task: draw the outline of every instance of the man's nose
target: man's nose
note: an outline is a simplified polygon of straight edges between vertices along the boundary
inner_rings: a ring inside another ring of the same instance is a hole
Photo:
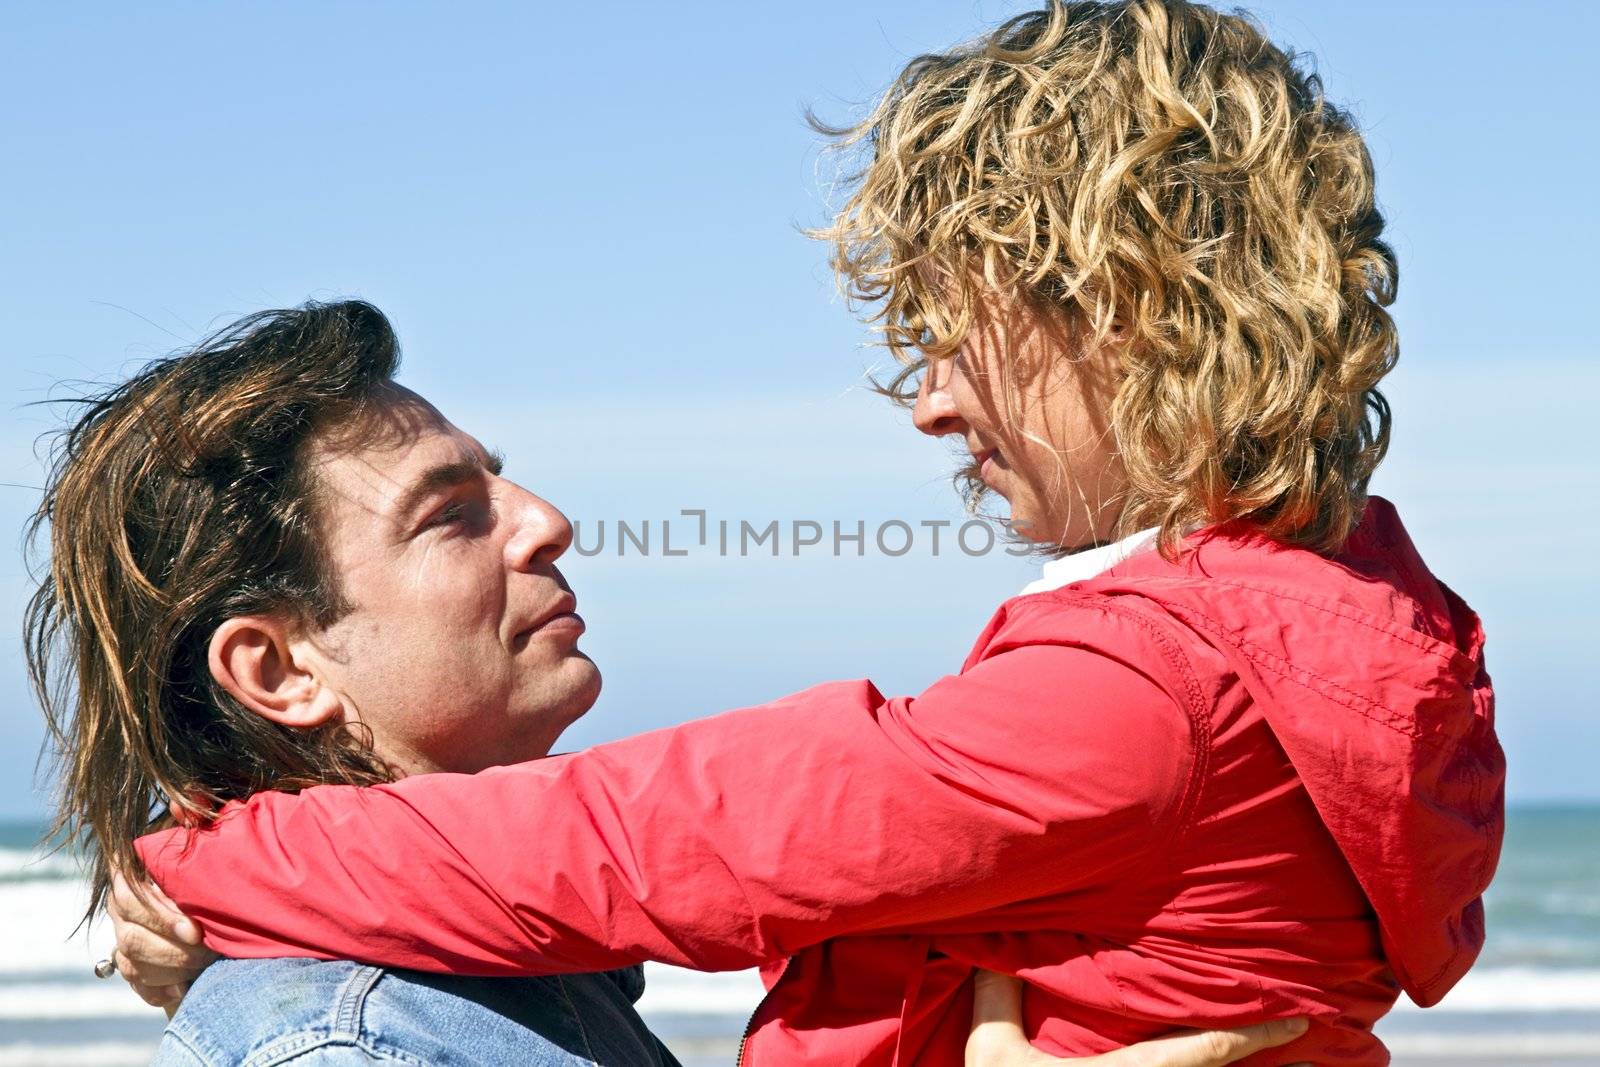
[[[525,571],[552,564],[572,545],[573,527],[565,514],[546,501],[514,483],[506,482],[503,488],[502,508],[505,520],[512,525],[512,532],[505,545],[507,564],[513,569]]]
[[[912,413],[912,420],[915,427],[925,434],[939,436],[962,431],[962,422],[949,388],[953,359],[946,358],[930,362],[923,374]]]

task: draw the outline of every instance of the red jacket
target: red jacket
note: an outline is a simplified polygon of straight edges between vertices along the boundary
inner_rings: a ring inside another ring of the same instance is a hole
[[[311,955],[477,975],[599,970],[651,959],[714,971],[764,964],[772,989],[753,1020],[743,1062],[757,1064],[961,1064],[975,966],[1024,976],[1026,1028],[1039,1048],[1059,1054],[1091,1054],[1188,1025],[1229,1026],[1306,1013],[1315,1020],[1305,1038],[1250,1061],[1385,1064],[1389,1057],[1369,1028],[1404,988],[1419,1004],[1434,1004],[1469,967],[1483,941],[1482,903],[1501,842],[1503,769],[1477,617],[1426,571],[1389,504],[1376,498],[1344,554],[1332,560],[1230,527],[1199,535],[1176,565],[1146,551],[1092,580],[1003,603],[961,670],[914,698],[885,699],[867,682],[830,683],[774,702],[564,756],[469,776],[427,775],[372,789],[333,787],[252,797],[203,832],[170,831],[141,840],[140,853],[172,899],[202,922],[209,946],[233,956]]]

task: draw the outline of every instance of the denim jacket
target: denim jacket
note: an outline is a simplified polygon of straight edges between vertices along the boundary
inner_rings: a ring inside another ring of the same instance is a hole
[[[574,1065],[618,1065],[622,1067],[678,1067],[673,1057],[648,1030],[632,1006],[645,986],[641,970],[532,978],[474,978],[385,969],[348,962],[301,959],[223,960],[214,963],[198,978],[165,1033],[151,1067],[342,1067],[346,1065],[405,1064],[445,1067],[570,1067]]]

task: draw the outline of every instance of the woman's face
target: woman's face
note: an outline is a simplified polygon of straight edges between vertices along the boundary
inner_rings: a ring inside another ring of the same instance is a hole
[[[1126,481],[1110,428],[1110,406],[1117,388],[1119,326],[1105,343],[1095,347],[1090,330],[1072,328],[1027,309],[1011,310],[989,307],[955,356],[930,364],[922,380],[913,413],[916,428],[932,436],[959,435],[971,455],[975,475],[1010,504],[1010,519],[1019,534],[1033,540],[1078,549],[1111,537]]]

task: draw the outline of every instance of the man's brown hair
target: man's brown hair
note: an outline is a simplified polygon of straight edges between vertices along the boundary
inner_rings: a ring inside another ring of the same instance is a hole
[[[91,914],[102,904],[113,870],[140,871],[132,840],[166,818],[168,805],[197,814],[261,790],[386,780],[390,775],[361,737],[340,725],[301,731],[273,723],[247,710],[212,678],[207,654],[212,633],[227,618],[274,611],[322,627],[347,610],[319,542],[317,486],[306,459],[310,440],[323,428],[349,425],[391,383],[400,355],[391,325],[371,304],[350,301],[255,313],[217,332],[190,349],[152,362],[122,384],[75,400],[71,422],[53,444],[44,496],[29,525],[30,544],[48,543],[48,565],[26,610],[25,639],[31,681],[43,706],[60,779],[55,833],[86,847],[92,866]]]

